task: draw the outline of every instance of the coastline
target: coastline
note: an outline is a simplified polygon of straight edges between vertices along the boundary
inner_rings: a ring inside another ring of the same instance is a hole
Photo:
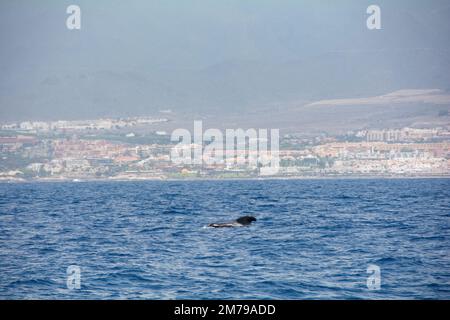
[[[0,179],[0,184],[21,183],[75,183],[98,182],[132,182],[149,181],[172,182],[176,182],[209,181],[262,181],[285,180],[412,180],[435,179],[450,179],[450,175],[441,175],[437,176],[429,175],[402,176],[382,175],[340,175],[338,176],[305,176],[283,177],[274,176],[272,177],[250,177],[216,178],[197,178],[193,177],[179,178],[166,178],[156,177],[152,178],[148,177],[142,178],[65,178],[44,178],[22,179],[18,178],[14,179]]]

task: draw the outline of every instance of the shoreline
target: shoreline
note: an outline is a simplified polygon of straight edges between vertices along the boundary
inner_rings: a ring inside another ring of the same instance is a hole
[[[355,175],[343,175],[341,176],[307,176],[285,177],[247,177],[225,178],[196,178],[192,177],[180,178],[121,178],[116,179],[112,178],[49,178],[27,179],[0,179],[0,184],[23,183],[75,183],[98,182],[146,182],[150,181],[171,182],[176,182],[209,181],[256,181],[291,180],[412,180],[435,179],[450,179],[450,175],[440,176],[427,175],[419,176],[400,176],[378,175],[363,175],[359,176]]]

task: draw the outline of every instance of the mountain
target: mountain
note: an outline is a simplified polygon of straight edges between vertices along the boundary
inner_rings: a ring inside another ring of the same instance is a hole
[[[241,122],[249,124],[267,123],[283,127],[312,127],[321,122],[325,127],[345,110],[332,108],[303,110],[302,106],[322,100],[353,99],[381,96],[401,90],[437,89],[445,92],[450,90],[450,48],[448,40],[450,7],[447,0],[418,0],[378,1],[382,11],[382,30],[368,30],[366,26],[366,9],[373,2],[366,0],[350,0],[340,3],[335,1],[291,0],[283,1],[261,0],[213,2],[206,0],[179,2],[133,0],[127,3],[104,1],[77,1],[82,11],[82,28],[76,32],[65,29],[65,5],[55,2],[40,6],[24,0],[0,3],[0,118],[4,121],[34,119],[82,119],[108,116],[113,117],[157,114],[158,110],[171,109],[181,119],[203,118],[214,119],[217,124]],[[416,110],[417,116],[428,112],[428,103],[416,103],[406,111]],[[365,106],[367,112],[360,117],[372,114],[372,106]],[[373,110],[374,117],[380,112],[379,108]],[[365,124],[379,121],[375,118]]]

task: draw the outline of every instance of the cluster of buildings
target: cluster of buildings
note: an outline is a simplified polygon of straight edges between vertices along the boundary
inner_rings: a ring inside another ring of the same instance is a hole
[[[64,137],[34,134],[7,134],[12,127],[3,130],[0,136],[0,180],[57,179],[161,179],[188,178],[239,178],[260,177],[261,169],[258,165],[246,166],[241,164],[249,154],[237,153],[236,158],[241,161],[231,165],[227,162],[192,164],[177,164],[172,161],[171,154],[175,144],[158,140],[151,143],[128,143],[92,135],[91,128],[113,128],[138,123],[153,123],[164,119],[139,118],[131,120],[101,120],[81,122],[68,122],[60,121],[46,123],[52,128],[84,128],[89,131],[89,135],[76,135]],[[417,129],[405,128],[397,130],[369,130],[356,132],[346,142],[340,137],[329,136],[294,138],[290,134],[280,139],[279,168],[275,176],[282,177],[388,176],[397,177],[422,176],[450,176],[450,144],[449,131],[444,129]],[[22,129],[29,127],[31,131],[47,130],[45,126],[34,122],[16,124]],[[130,135],[125,131],[124,136]]]
[[[404,128],[400,129],[371,130],[360,131],[355,135],[362,137],[366,137],[366,140],[370,142],[373,141],[396,142],[409,142],[441,140],[445,140],[450,139],[450,132],[443,128],[420,129],[414,128]]]
[[[72,131],[95,130],[109,130],[118,129],[142,125],[149,125],[162,122],[166,122],[169,120],[165,118],[135,117],[134,118],[114,119],[109,118],[92,120],[79,120],[69,121],[65,120],[51,121],[28,121],[9,123],[4,124],[0,126],[0,130],[9,130],[31,132],[62,131]]]

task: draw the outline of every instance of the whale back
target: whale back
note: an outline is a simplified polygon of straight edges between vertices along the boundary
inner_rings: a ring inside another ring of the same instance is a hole
[[[245,217],[241,217],[236,220],[239,224],[246,225],[251,224],[251,222],[256,221],[256,218],[252,216],[243,216]]]

